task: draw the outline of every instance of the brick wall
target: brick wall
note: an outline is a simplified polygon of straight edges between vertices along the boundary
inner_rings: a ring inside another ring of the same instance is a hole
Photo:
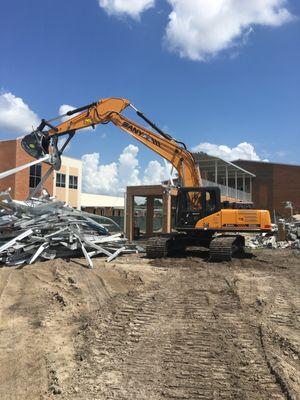
[[[290,216],[290,211],[284,208],[284,202],[290,201],[298,207],[298,212],[300,212],[300,166],[287,165],[262,162],[257,162],[242,160],[232,162],[235,164],[256,175],[253,181],[253,200],[255,208],[268,209],[273,215],[274,209],[278,215],[285,217]]]
[[[34,159],[27,154],[22,148],[19,140],[12,140],[10,141],[6,141],[0,142],[0,172],[2,172],[22,165],[34,160]],[[0,190],[4,190],[11,186],[12,189],[11,194],[14,199],[19,200],[24,200],[28,197],[30,192],[29,183],[29,167],[0,181]],[[44,186],[52,196],[53,194],[53,172],[46,182]],[[49,168],[48,164],[42,163],[42,176],[46,173]]]
[[[4,141],[0,142],[0,172],[4,172],[15,167],[16,165],[16,143],[15,139],[10,141]],[[14,197],[15,181],[15,174],[0,180],[0,191],[3,191],[11,187],[12,191],[11,192],[12,197]]]

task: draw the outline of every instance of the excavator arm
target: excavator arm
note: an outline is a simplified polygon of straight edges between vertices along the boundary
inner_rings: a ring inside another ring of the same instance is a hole
[[[172,164],[177,171],[184,187],[198,187],[202,186],[201,177],[193,156],[182,142],[179,142],[161,130],[141,112],[134,107],[127,99],[117,98],[108,98],[70,111],[65,115],[69,116],[76,115],[54,127],[51,122],[43,120],[37,130],[26,136],[22,140],[22,146],[25,151],[35,158],[39,158],[52,151],[54,154],[53,166],[55,164],[56,169],[60,169],[60,155],[65,148],[67,144],[78,130],[92,126],[93,127],[99,124],[106,124],[110,122],[142,143],[150,149],[161,156]],[[148,129],[123,115],[121,112],[129,106],[135,110],[136,114],[151,126],[156,132]],[[68,139],[61,150],[57,150],[57,144],[58,138],[64,135],[69,135]],[[42,131],[46,127],[51,128],[47,131]]]

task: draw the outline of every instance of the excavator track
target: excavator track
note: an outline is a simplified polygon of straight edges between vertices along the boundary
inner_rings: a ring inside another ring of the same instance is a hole
[[[244,246],[245,242],[244,237],[239,235],[233,236],[218,236],[212,240],[209,247],[210,253],[210,261],[220,262],[223,261],[231,261],[233,254],[234,254],[242,250]]]
[[[160,258],[164,258],[173,254],[177,253],[184,252],[187,244],[187,240],[186,235],[183,235],[175,233],[169,235],[154,237],[149,239],[146,246],[146,254],[148,258],[153,259]]]
[[[184,252],[186,246],[189,245],[189,238],[185,235],[174,234],[170,235],[154,237],[149,239],[146,246],[146,252],[147,258],[153,259],[164,258],[171,255],[176,252],[177,253]],[[211,240],[209,247],[210,255],[209,260],[215,262],[230,261],[235,253],[243,251],[245,241],[244,237],[240,235],[225,235],[223,236],[218,236]]]
[[[146,252],[147,258],[153,259],[166,257],[168,254],[168,246],[171,239],[170,237],[153,237],[148,240],[146,247]]]

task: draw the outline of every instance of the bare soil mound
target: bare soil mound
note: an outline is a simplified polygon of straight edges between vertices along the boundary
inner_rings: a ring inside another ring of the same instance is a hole
[[[254,399],[298,399],[300,391],[300,295],[300,252],[287,250],[259,250],[254,256],[217,264],[207,262],[204,253],[191,252],[187,257],[150,261],[134,255],[120,258],[110,265],[98,258],[93,270],[86,269],[83,260],[68,261],[55,260],[19,268],[0,268],[0,398],[4,400],[61,398],[67,400],[126,399]]]

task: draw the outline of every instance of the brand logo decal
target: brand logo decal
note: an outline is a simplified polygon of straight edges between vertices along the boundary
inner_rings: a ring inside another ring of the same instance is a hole
[[[125,121],[122,125],[124,128],[141,137],[152,143],[157,146],[160,147],[160,143],[154,138],[153,138],[146,133],[139,129],[135,127],[129,123]]]

